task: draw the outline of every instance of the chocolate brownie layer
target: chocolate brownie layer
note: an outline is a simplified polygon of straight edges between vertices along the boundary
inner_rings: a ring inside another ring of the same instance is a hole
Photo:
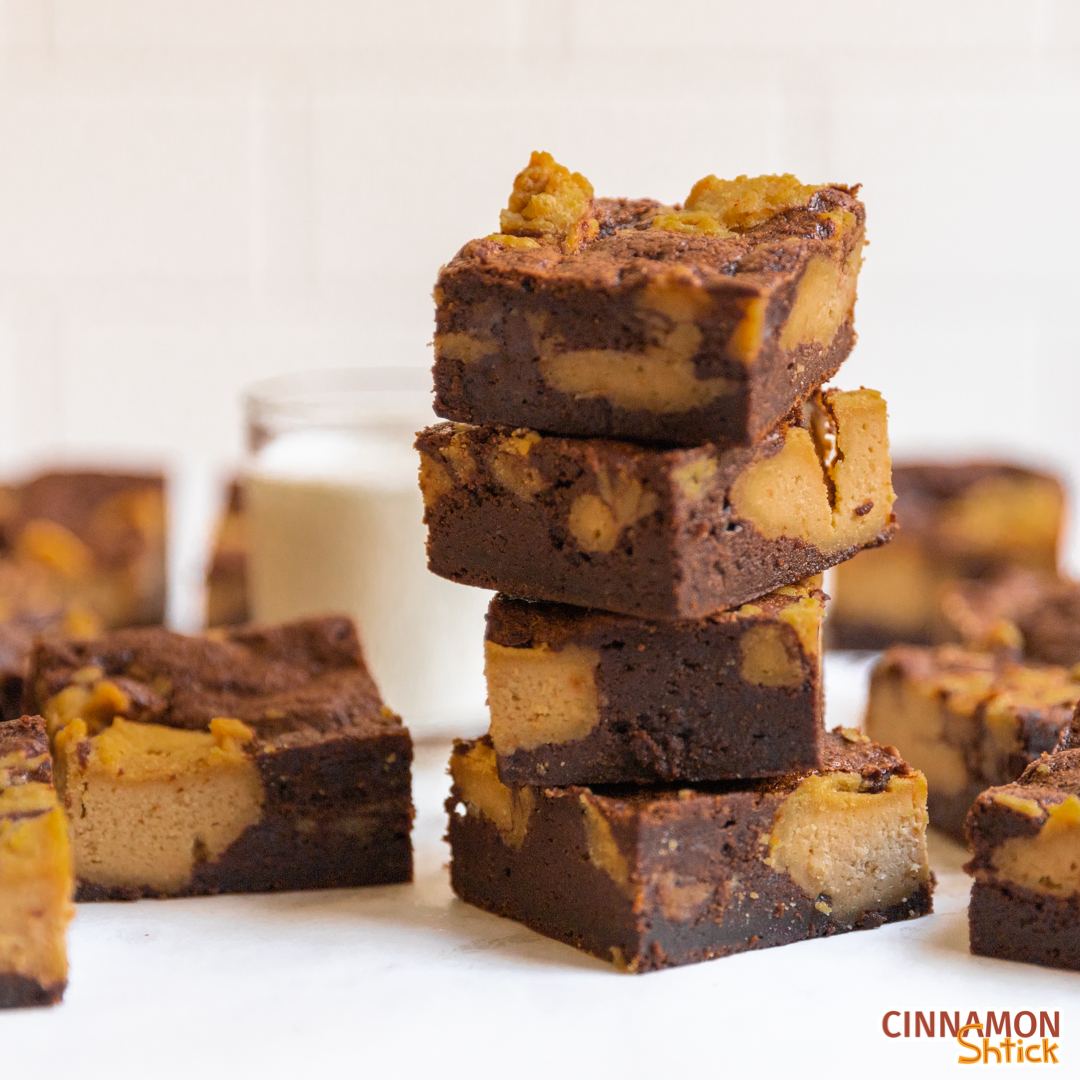
[[[160,629],[118,631],[91,642],[43,644],[37,650],[29,693],[44,709],[52,730],[62,796],[71,823],[80,898],[95,899],[366,885],[411,880],[410,737],[399,718],[384,706],[364,665],[354,627],[347,618],[328,617],[189,638]],[[131,820],[139,820],[138,842],[131,842]]]
[[[825,596],[815,588],[787,587],[736,610],[698,620],[653,622],[586,609],[497,597],[490,604],[487,622],[486,669],[492,738],[503,783],[552,785],[709,780],[780,775],[820,765],[824,733],[820,641]]]
[[[61,1000],[67,979],[66,928],[75,911],[71,899],[73,884],[70,850],[66,825],[52,782],[52,770],[44,721],[39,717],[23,717],[0,723],[0,1008],[51,1004]]]
[[[1050,967],[1080,970],[1080,897],[1056,898],[1016,885],[976,881],[972,887],[968,910],[970,948],[972,953],[999,959],[1037,964]]]
[[[487,740],[457,744],[450,763],[454,784],[448,803],[452,887],[461,898],[638,973],[923,915],[932,909],[932,881],[925,857],[925,780],[888,750],[834,733],[827,737],[823,768],[778,779],[647,790],[622,787],[506,788],[497,778],[494,751]]]
[[[1000,655],[969,652],[950,645],[932,649],[899,645],[887,651],[872,672],[865,731],[875,740],[894,746],[928,777],[930,822],[962,842],[964,822],[972,802],[986,787],[1015,780],[1029,763],[1053,748],[1080,699],[1080,679],[1066,668],[1018,663]]]
[[[0,490],[0,545],[4,567],[0,575],[0,598],[6,600],[9,616],[26,613],[37,615],[53,608],[72,609],[93,617],[106,627],[160,624],[165,614],[165,483],[162,475],[83,472],[45,473],[24,484],[9,486]],[[40,595],[35,603],[28,593]]]
[[[974,648],[994,649],[1011,648],[1031,661],[1071,666],[1080,662],[1080,583],[1044,573],[1016,568],[990,579],[957,583],[945,593],[942,605],[944,618],[957,637]]]
[[[816,398],[805,426],[785,426],[756,448],[719,451],[714,446],[667,450],[604,441],[542,436],[533,431],[441,424],[419,434],[430,570],[449,579],[529,599],[567,603],[653,619],[700,618],[795,583],[890,537],[893,525],[885,403],[875,391],[830,392]]]
[[[1029,766],[1015,783],[992,788],[979,795],[967,819],[968,843],[973,856],[964,869],[975,878],[969,912],[971,952],[994,957],[1080,970],[1080,749],[1066,749],[1044,756]]]
[[[865,231],[865,211],[853,187],[802,185],[792,177],[763,177],[727,182],[710,177],[696,185],[684,208],[644,199],[592,199],[592,186],[543,155],[518,177],[510,203],[532,203],[519,214],[503,212],[503,233],[468,243],[441,272],[436,284],[435,413],[455,421],[523,426],[568,435],[687,445],[748,445],[758,440],[835,373],[854,345],[853,313]],[[574,196],[573,213],[538,229],[529,214],[567,191]]]
[[[956,622],[964,606],[950,596],[957,584],[996,577],[1011,568],[1024,568],[1054,577],[1064,510],[1064,493],[1060,481],[1050,475],[1002,463],[986,462],[957,465],[914,465],[894,467],[895,510],[901,531],[889,548],[864,555],[838,568],[833,589],[835,595],[826,629],[827,645],[838,648],[877,649],[899,642],[927,644],[974,639],[972,630],[958,633]],[[1059,663],[1058,654],[1031,653],[1033,659]]]

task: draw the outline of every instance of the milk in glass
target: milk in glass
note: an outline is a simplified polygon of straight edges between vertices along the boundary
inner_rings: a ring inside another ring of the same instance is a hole
[[[481,728],[484,719],[483,638],[488,592],[447,582],[427,571],[422,501],[417,482],[418,457],[411,444],[418,424],[394,418],[376,417],[349,425],[300,427],[277,434],[254,452],[244,480],[251,539],[250,573],[253,614],[258,622],[276,622],[316,613],[345,612],[358,624],[366,660],[386,701],[416,732]]]

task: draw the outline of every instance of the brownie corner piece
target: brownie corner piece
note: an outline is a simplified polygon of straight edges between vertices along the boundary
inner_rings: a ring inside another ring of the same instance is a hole
[[[246,627],[191,637],[156,628],[116,631],[91,641],[43,644],[36,653],[31,690],[49,722],[59,787],[70,822],[80,900],[359,886],[409,881],[412,875],[411,740],[399,717],[384,705],[365,666],[354,626],[346,617],[320,617],[269,627]]]
[[[866,716],[866,732],[877,741],[895,746],[913,765],[925,772],[929,782],[929,811],[932,825],[963,843],[964,824],[969,808],[983,789],[1015,780],[1034,759],[1053,749],[1080,700],[1080,673],[1060,666],[1022,663],[1004,654],[981,653],[955,646],[895,646],[884,653],[872,672]]]
[[[469,242],[441,271],[436,286],[435,381],[437,414],[451,420],[527,427],[570,435],[682,444],[748,445],[759,439],[836,372],[855,342],[853,316],[865,231],[865,210],[854,187],[804,185],[789,175],[719,180],[713,175],[696,183],[684,206],[663,206],[654,200],[594,198],[588,181],[543,155],[536,155],[519,177],[497,234]]]
[[[646,789],[623,786],[508,787],[499,781],[494,750],[488,738],[456,745],[451,759],[452,791],[448,803],[452,886],[460,898],[637,973],[918,917],[931,912],[933,884],[926,857],[925,778],[893,754],[856,733],[836,731],[826,737],[825,764],[820,770],[769,780]]]
[[[690,782],[780,775],[821,765],[824,735],[820,643],[825,598],[816,581],[785,587],[755,602],[704,619],[655,622],[589,609],[496,596],[489,605],[485,650],[491,738],[498,758],[499,776],[505,783],[559,786],[574,784]]]
[[[67,826],[53,786],[51,762],[44,721],[37,715],[0,722],[0,1009],[59,1003],[66,986],[68,969],[66,931],[75,910],[72,903],[73,879]]]
[[[985,790],[973,804],[966,823],[971,859],[964,869],[974,878],[969,909],[970,950],[978,955],[1080,971],[1080,749],[1065,749],[1046,755],[1029,765],[1017,782]]]
[[[690,449],[664,449],[603,440],[564,438],[522,429],[442,423],[418,435],[430,570],[448,579],[530,599],[565,603],[654,619],[698,619],[817,574],[863,548],[887,542],[894,530],[886,406],[878,392],[866,389],[818,393],[801,422],[784,425],[756,447],[720,450],[710,444]]]
[[[1059,602],[1067,592],[1042,600],[1040,595],[1054,591],[1065,506],[1064,486],[1057,477],[1004,462],[985,461],[956,464],[932,463],[894,464],[893,475],[899,531],[894,543],[842,564],[836,572],[826,641],[832,648],[881,649],[897,643],[931,644],[960,639],[974,645],[987,639],[1000,621]],[[1021,625],[1028,657],[1050,663],[1071,663],[1080,658],[1080,593],[1073,587],[1072,620],[1053,618],[1044,626],[1036,614],[1030,625]],[[1071,632],[1060,632],[1071,621]],[[1072,660],[1064,660],[1071,646]]]

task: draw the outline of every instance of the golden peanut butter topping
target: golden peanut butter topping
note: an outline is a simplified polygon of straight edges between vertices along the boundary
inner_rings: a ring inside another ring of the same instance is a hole
[[[820,186],[802,184],[793,174],[763,175],[752,178],[742,175],[733,180],[722,180],[711,174],[695,184],[685,204],[686,211],[711,215],[718,225],[734,233],[743,232],[762,224],[783,211],[806,206]]]
[[[592,214],[593,186],[581,173],[573,173],[555,161],[549,153],[533,151],[528,165],[516,176],[507,208],[500,212],[500,233],[490,238],[511,247],[536,246],[521,242],[529,237],[539,237],[557,242],[567,252],[574,252],[597,234],[599,226],[596,217]]]

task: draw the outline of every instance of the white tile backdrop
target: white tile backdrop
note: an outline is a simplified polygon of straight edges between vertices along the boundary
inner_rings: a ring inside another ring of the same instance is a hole
[[[288,370],[351,364],[428,364],[432,284],[437,268],[467,238],[492,230],[512,177],[535,147],[588,174],[600,193],[682,198],[703,174],[793,170],[806,180],[863,181],[872,239],[857,312],[861,342],[840,379],[886,392],[897,452],[1011,451],[1080,477],[1080,359],[1075,326],[1080,288],[1080,4],[1073,0],[863,0],[742,2],[593,0],[0,0],[0,469],[43,456],[197,457],[225,466],[241,452],[239,391],[249,381]]]

